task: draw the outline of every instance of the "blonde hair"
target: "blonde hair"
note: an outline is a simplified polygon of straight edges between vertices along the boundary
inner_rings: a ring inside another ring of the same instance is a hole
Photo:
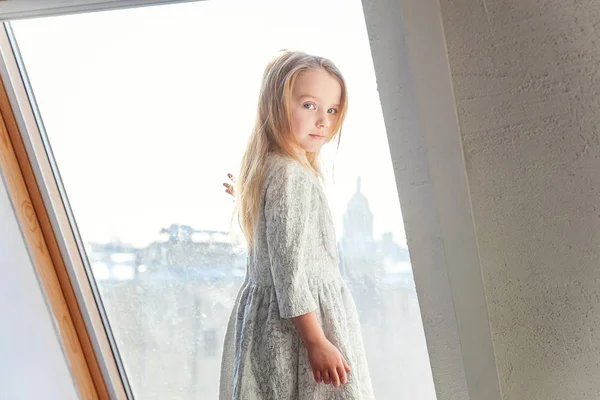
[[[286,51],[282,52],[268,63],[263,75],[258,102],[256,120],[243,157],[235,189],[237,214],[239,223],[249,248],[253,246],[255,229],[261,210],[261,196],[265,177],[267,156],[272,152],[293,158],[319,178],[323,178],[320,166],[319,153],[306,152],[306,159],[300,158],[294,148],[291,121],[291,96],[295,81],[302,72],[316,68],[322,68],[338,81],[341,87],[341,101],[337,120],[332,129],[333,134],[329,140],[338,139],[338,147],[341,137],[341,129],[347,110],[347,90],[345,81],[340,71],[330,60],[298,51]]]

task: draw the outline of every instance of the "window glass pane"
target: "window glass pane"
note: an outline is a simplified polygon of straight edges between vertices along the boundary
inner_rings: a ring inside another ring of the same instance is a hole
[[[326,165],[335,167],[328,194],[336,225],[341,259],[340,267],[358,305],[373,382],[378,399],[435,399],[430,369],[382,113],[380,105],[361,3],[357,0],[311,0],[300,3],[208,1],[18,21],[12,24],[58,169],[85,247],[91,274],[97,286],[133,392],[138,399],[216,399],[222,340],[227,319],[244,274],[246,254],[238,227],[230,222],[234,203],[221,186],[227,172],[236,172],[253,122],[260,79],[267,61],[281,48],[298,49],[332,58],[345,75],[350,91],[350,107],[339,150],[324,149]]]

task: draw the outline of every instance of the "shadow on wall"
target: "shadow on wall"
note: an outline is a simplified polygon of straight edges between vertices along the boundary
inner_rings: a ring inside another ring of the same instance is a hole
[[[600,311],[598,261],[600,257],[600,173],[600,77],[598,57],[600,3],[593,1],[564,0],[536,1],[483,1],[473,5],[451,0],[440,0],[442,11],[478,240],[498,368],[505,399],[592,399],[600,392],[600,382],[590,377],[599,375],[597,349],[600,345],[597,316]]]

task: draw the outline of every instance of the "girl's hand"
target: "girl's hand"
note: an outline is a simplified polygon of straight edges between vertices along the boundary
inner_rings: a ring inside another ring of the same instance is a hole
[[[350,370],[348,364],[339,350],[327,339],[324,338],[313,344],[309,344],[307,347],[309,360],[313,371],[314,377],[317,383],[333,384],[336,388],[347,382],[347,374]]]
[[[226,186],[226,193],[230,194],[231,196],[235,196],[234,193],[234,186],[235,180],[232,174],[230,173],[226,174],[231,182],[231,184],[226,182],[222,184],[225,188]]]

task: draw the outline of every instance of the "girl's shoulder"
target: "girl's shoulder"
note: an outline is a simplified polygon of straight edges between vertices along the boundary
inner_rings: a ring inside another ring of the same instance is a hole
[[[300,198],[306,195],[315,195],[323,201],[327,201],[324,193],[322,184],[316,176],[299,162],[293,158],[277,154],[270,154],[266,167],[267,167],[264,184],[264,190],[272,195],[277,196],[284,192]]]
[[[274,153],[270,153],[268,157],[266,168],[267,168],[266,177],[266,181],[278,180],[282,181],[286,179],[299,180],[309,180],[313,183],[316,179],[305,167],[293,158]]]

